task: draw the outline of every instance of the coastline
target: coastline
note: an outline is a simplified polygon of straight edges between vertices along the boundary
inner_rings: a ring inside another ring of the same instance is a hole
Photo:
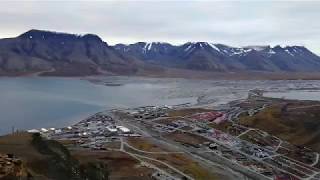
[[[231,72],[233,71],[225,72],[217,72],[203,71],[183,69],[171,68],[164,68],[163,71],[148,71],[140,70],[133,74],[117,74],[105,72],[102,72],[94,74],[88,74],[70,75],[67,73],[59,73],[53,68],[49,70],[30,72],[23,72],[19,73],[15,72],[11,73],[0,73],[0,76],[7,77],[33,76],[50,77],[72,77],[79,78],[102,77],[125,76],[137,77],[156,78],[178,78],[187,79],[210,80],[320,80],[320,72],[289,72],[281,71],[277,72],[259,71],[239,71]]]

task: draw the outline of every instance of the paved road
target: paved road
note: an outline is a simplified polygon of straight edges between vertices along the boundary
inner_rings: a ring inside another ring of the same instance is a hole
[[[319,153],[317,153],[316,156],[316,161],[310,166],[315,166],[319,161]]]
[[[182,154],[180,153],[184,154],[184,152],[164,152],[163,151],[157,152],[152,152],[148,151],[140,150],[132,146],[125,142],[123,142],[123,144],[136,151],[148,154]]]

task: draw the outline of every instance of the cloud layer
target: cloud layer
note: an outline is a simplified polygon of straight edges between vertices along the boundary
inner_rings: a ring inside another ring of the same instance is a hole
[[[82,2],[55,2],[51,1],[27,2],[11,2],[1,2],[0,13],[0,22],[1,26],[0,33],[1,38],[16,36],[30,29],[40,29],[69,32],[79,34],[94,33],[100,36],[109,44],[122,43],[132,43],[138,41],[163,41],[178,44],[190,41],[205,41],[217,43],[223,43],[236,46],[275,44],[288,45],[304,45],[320,55],[320,10],[320,2],[303,2],[289,1],[273,2],[267,1],[225,2],[217,1],[213,2],[203,1],[157,1],[134,1]]]

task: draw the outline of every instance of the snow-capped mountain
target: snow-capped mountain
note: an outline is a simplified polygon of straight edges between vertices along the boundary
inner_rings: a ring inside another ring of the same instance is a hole
[[[170,59],[174,54],[175,49],[176,51],[176,47],[168,43],[158,42],[153,42],[149,43],[143,42],[139,42],[137,43],[128,45],[120,44],[115,45],[114,47],[118,52],[126,55],[133,56],[136,58],[149,62],[162,63],[157,61],[162,61],[163,64],[167,59]]]
[[[306,48],[302,46],[277,46],[273,47],[269,46],[257,46],[235,47],[225,45],[206,42],[190,42],[177,46],[172,45],[168,43],[158,43],[160,42],[148,43],[141,42],[128,45],[118,44],[113,47],[119,52],[129,56],[133,56],[147,62],[151,62],[163,65],[183,68],[205,70],[227,71],[228,70],[239,71],[243,70],[266,71],[320,71],[320,57],[314,54]]]
[[[211,71],[221,71],[225,72],[236,71],[259,71],[278,72],[283,71],[300,72],[320,72],[320,57],[314,54],[306,48],[302,46],[257,46],[235,47],[220,44],[204,42],[190,42],[180,45],[173,45],[163,42],[153,42],[149,43],[141,42],[127,45],[123,44],[118,44],[114,46],[110,46],[98,36],[93,34],[79,35],[38,30],[31,30],[14,38],[0,39],[0,75],[17,74],[23,74],[33,72],[48,72],[55,75],[87,75],[104,73],[111,74],[133,74],[141,72],[163,72],[167,67]]]

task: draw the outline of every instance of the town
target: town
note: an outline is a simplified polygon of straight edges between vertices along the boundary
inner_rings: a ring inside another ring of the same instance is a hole
[[[267,107],[272,103],[272,99],[263,98],[259,91],[250,91],[248,99],[231,102],[227,104],[214,109],[201,107],[189,107],[185,105],[169,106],[150,106],[127,109],[115,109],[98,113],[71,126],[63,128],[45,128],[29,130],[30,133],[39,133],[46,138],[61,141],[73,141],[66,146],[70,148],[80,148],[101,151],[119,151],[124,152],[137,159],[145,166],[155,170],[151,178],[158,179],[196,179],[191,175],[180,170],[169,163],[155,158],[154,156],[167,156],[171,153],[184,153],[201,163],[205,163],[209,166],[215,163],[222,164],[253,179],[273,179],[277,180],[288,179],[306,179],[315,180],[320,178],[320,169],[319,154],[305,147],[297,147],[281,139],[261,130],[244,126],[238,122],[239,116],[244,114],[251,116]],[[166,144],[166,151],[160,152],[153,152],[138,148],[129,142],[146,139],[157,144]],[[255,103],[249,103],[253,99]]]

